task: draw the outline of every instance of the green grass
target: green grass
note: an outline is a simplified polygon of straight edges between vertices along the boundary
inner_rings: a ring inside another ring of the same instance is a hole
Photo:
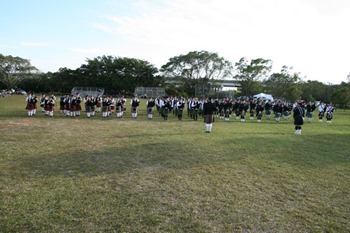
[[[0,232],[350,232],[350,112],[336,111],[332,124],[320,123],[315,118],[312,124],[305,123],[302,135],[294,135],[294,127],[291,119],[278,124],[273,121],[258,123],[248,120],[242,123],[232,118],[230,122],[215,121],[212,134],[204,134],[205,128],[203,121],[194,122],[186,117],[181,122],[171,116],[167,122],[157,116],[151,121],[147,120],[143,101],[137,121],[132,120],[129,111],[124,119],[111,118],[103,119],[100,114],[93,119],[87,119],[84,115],[73,119],[62,116],[56,110],[54,118],[47,118],[39,112],[37,116],[30,118],[26,116],[24,96],[12,96],[0,99]]]

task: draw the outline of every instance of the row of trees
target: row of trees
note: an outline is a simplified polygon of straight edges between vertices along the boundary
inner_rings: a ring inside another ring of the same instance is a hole
[[[132,94],[136,87],[141,86],[148,87],[152,86],[165,87],[168,95],[195,96],[195,85],[212,83],[218,80],[234,80],[241,87],[238,95],[247,96],[262,92],[269,93],[276,97],[283,97],[292,101],[299,99],[307,101],[321,100],[327,102],[331,101],[343,106],[348,106],[350,102],[350,75],[348,82],[344,82],[338,85],[329,85],[310,80],[304,81],[300,73],[294,72],[291,67],[283,66],[280,72],[272,73],[272,60],[259,58],[250,60],[242,58],[234,64],[215,53],[204,51],[192,51],[185,55],[181,55],[170,58],[168,62],[159,69],[147,61],[131,58],[108,56],[103,56],[88,60],[77,69],[60,68],[58,72],[41,73],[26,59],[18,57],[0,55],[0,89],[20,87],[28,91],[59,93],[69,93],[73,86],[104,87],[108,94]]]

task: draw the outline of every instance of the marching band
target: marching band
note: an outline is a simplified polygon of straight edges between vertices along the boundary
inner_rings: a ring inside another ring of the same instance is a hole
[[[314,111],[318,108],[318,116],[320,123],[325,116],[328,124],[332,122],[334,110],[332,103],[326,104],[322,102],[318,104],[311,102],[306,103],[302,102],[295,103],[279,100],[274,101],[250,98],[226,98],[220,99],[213,99],[212,102],[215,106],[214,117],[230,121],[230,117],[233,115],[242,122],[245,122],[247,113],[252,121],[256,119],[260,123],[263,119],[270,120],[273,113],[276,123],[280,122],[282,115],[286,122],[297,108],[303,110],[303,115],[307,116],[307,121],[311,124]],[[74,95],[70,94],[62,95],[59,99],[59,113],[68,117],[80,117],[83,104],[87,118],[95,117],[96,113],[102,112],[102,118],[110,117],[114,111],[117,118],[121,118],[125,115],[126,109],[126,99],[123,95],[116,98],[109,96],[85,96],[83,99],[78,92]],[[182,97],[181,98],[164,96],[155,98],[149,97],[146,102],[146,110],[148,119],[153,119],[154,112],[154,108],[163,119],[167,120],[171,112],[179,120],[183,120],[183,112],[187,104],[188,117],[194,121],[198,121],[198,117],[204,117],[203,108],[206,101],[195,97],[186,99]],[[26,99],[26,109],[29,116],[36,116],[37,102],[39,101],[42,111],[46,116],[53,117],[56,103],[56,97],[52,95],[41,94],[40,101],[34,93],[29,93]],[[135,94],[130,102],[130,110],[132,119],[137,119],[140,101]]]

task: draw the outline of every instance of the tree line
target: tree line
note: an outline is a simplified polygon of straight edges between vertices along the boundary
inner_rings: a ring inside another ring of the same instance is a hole
[[[282,97],[291,101],[302,99],[306,101],[319,101],[332,102],[342,107],[350,105],[350,74],[347,76],[347,81],[337,85],[325,84],[316,80],[310,80],[304,81],[302,75],[288,66],[283,66],[279,72],[272,73],[273,62],[268,59],[259,58],[250,60],[243,57],[234,64],[215,53],[204,51],[192,51],[186,54],[173,57],[159,69],[147,61],[133,58],[110,56],[103,55],[92,59],[87,59],[85,64],[76,69],[61,68],[56,72],[42,73],[26,59],[9,55],[7,56],[0,54],[0,89],[19,87],[27,91],[51,93],[69,93],[74,86],[89,87],[104,87],[106,93],[113,95],[121,94],[126,95],[131,95],[137,87],[164,87],[168,95],[195,96],[195,85],[204,85],[222,80],[233,80],[241,87],[236,95],[249,96],[262,92],[271,94],[275,97]]]

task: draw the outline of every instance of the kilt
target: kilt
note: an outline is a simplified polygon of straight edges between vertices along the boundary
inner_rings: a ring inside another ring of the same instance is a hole
[[[108,110],[108,106],[103,106],[102,108],[102,112],[107,112]]]
[[[309,118],[312,118],[313,114],[313,112],[306,112],[306,116]]]
[[[32,103],[27,103],[26,108],[25,109],[30,111],[31,110],[35,109],[34,108],[34,104]]]
[[[266,110],[265,114],[266,112],[266,115],[271,115],[271,110]]]
[[[131,107],[131,113],[137,113],[137,107]]]
[[[115,106],[113,104],[111,107],[112,112],[114,109],[115,111]]]
[[[148,107],[147,110],[148,115],[149,114],[153,114],[153,108],[152,107]]]
[[[326,115],[327,120],[331,120],[333,117],[333,113],[331,112],[327,112]]]
[[[162,110],[162,114],[166,116],[169,114],[169,108],[165,107],[163,107]]]
[[[92,108],[91,106],[87,106],[85,107],[86,111],[87,112],[91,112]]]
[[[274,113],[275,117],[276,118],[277,118],[281,117],[281,113],[280,112],[276,112]]]
[[[54,111],[54,106],[49,106],[47,107],[48,111]]]
[[[204,115],[204,123],[209,124],[210,124],[214,122],[214,118],[213,115]]]
[[[294,119],[294,125],[303,125],[303,117],[301,115],[297,115]]]

